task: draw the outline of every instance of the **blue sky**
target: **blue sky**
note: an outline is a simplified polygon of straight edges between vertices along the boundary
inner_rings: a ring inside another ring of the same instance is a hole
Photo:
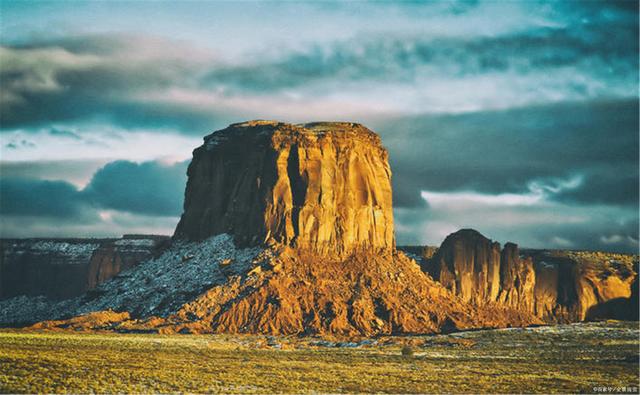
[[[397,242],[439,244],[447,233],[470,226],[501,242],[511,240],[526,246],[638,251],[638,7],[635,1],[607,2],[470,1],[408,2],[4,2],[0,3],[0,139],[0,221],[2,236],[99,236],[138,232],[171,233],[180,214],[187,162],[203,136],[230,123],[255,118],[290,121],[345,120],[360,122],[379,132],[392,157]]]

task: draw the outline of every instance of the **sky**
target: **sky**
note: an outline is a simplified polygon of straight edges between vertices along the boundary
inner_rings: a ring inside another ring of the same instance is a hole
[[[202,137],[231,123],[252,119],[275,119],[288,122],[340,120],[362,123],[380,134],[389,152],[393,174],[395,222],[397,243],[439,245],[446,235],[462,228],[473,228],[500,242],[512,241],[530,248],[591,249],[638,253],[638,110],[638,3],[589,1],[265,2],[58,1],[50,2],[2,0],[0,10],[0,237],[118,236],[125,233],[171,234],[181,214],[187,167],[193,150],[202,143]]]

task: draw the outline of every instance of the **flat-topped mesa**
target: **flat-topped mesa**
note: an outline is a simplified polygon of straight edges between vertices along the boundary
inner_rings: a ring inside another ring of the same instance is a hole
[[[319,122],[296,125],[271,121],[250,121],[231,125],[206,137],[203,145],[195,150],[188,171],[188,181],[185,194],[184,212],[174,235],[178,239],[201,240],[216,234],[227,233],[233,234],[237,243],[242,245],[279,243],[325,255],[345,256],[356,250],[393,250],[395,246],[393,230],[391,175],[387,153],[376,134],[362,125],[342,122]]]

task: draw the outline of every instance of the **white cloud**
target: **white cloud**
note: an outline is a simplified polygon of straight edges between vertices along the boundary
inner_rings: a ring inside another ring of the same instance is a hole
[[[0,155],[3,161],[10,162],[20,162],[89,160],[93,161],[123,159],[141,161],[159,159],[165,162],[172,163],[189,159],[194,148],[202,144],[202,136],[189,136],[169,131],[145,130],[140,129],[126,130],[96,126],[87,126],[82,128],[72,128],[82,138],[74,139],[50,134],[47,129],[41,129],[35,132],[28,132],[20,129],[2,133],[0,137]],[[19,144],[14,148],[10,148],[12,142],[28,141],[33,144]],[[206,130],[201,135],[207,134]]]
[[[572,241],[561,237],[555,236],[550,239],[551,245],[566,248],[570,248],[574,246],[574,244]]]
[[[472,191],[450,192],[444,192],[422,191],[421,196],[427,203],[435,209],[476,209],[483,206],[508,208],[514,206],[552,205],[548,200],[549,195],[557,194],[563,191],[574,189],[582,185],[583,177],[579,175],[564,180],[559,178],[548,180],[534,180],[528,184],[529,192],[518,194],[513,193],[493,194],[486,194]]]

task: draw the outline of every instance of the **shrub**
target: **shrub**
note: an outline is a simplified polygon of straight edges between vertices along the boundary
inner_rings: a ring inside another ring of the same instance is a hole
[[[401,350],[401,354],[404,356],[410,357],[414,355],[414,350],[408,345],[404,345]]]

